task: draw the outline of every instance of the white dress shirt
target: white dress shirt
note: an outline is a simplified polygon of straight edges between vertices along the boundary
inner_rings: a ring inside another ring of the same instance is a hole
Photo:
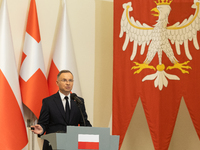
[[[63,104],[64,110],[67,110],[65,109],[66,103],[66,101],[64,93],[63,95],[59,90],[59,92],[61,99],[61,100]],[[68,99],[69,107],[71,109],[70,96],[70,94],[67,95]]]

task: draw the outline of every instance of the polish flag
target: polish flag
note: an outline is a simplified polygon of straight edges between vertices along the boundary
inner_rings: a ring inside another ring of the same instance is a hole
[[[26,130],[24,120],[23,114],[23,110],[21,98],[19,84],[17,69],[16,65],[13,45],[11,32],[10,28],[10,24],[9,20],[6,0],[3,0],[2,5],[0,11],[0,84],[0,139],[0,149],[5,150],[20,150],[24,148],[28,142]]]
[[[42,99],[48,96],[49,96],[47,81],[45,73],[45,69],[42,50],[39,28],[37,13],[35,0],[31,0],[26,29],[24,45],[22,57],[22,61],[20,73],[20,83],[22,98],[23,103],[34,113],[37,118],[39,118],[40,111],[42,104]]]
[[[99,135],[82,134],[79,134],[78,137],[78,149],[82,149],[87,150],[85,149],[90,150],[99,150]]]
[[[76,62],[73,45],[70,28],[68,19],[65,0],[63,2],[63,5],[62,14],[61,18],[55,46],[54,50],[53,59],[52,59],[48,77],[48,83],[50,95],[56,93],[58,90],[58,86],[56,85],[57,75],[61,70],[70,70],[73,74],[75,82],[74,83],[73,88],[73,92],[77,93],[77,95],[81,96],[81,92],[79,80],[77,67]]]

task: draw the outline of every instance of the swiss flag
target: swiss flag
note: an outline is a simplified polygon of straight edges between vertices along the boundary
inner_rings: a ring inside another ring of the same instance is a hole
[[[20,73],[20,83],[22,98],[23,103],[34,113],[37,118],[39,118],[40,111],[42,104],[42,99],[48,96],[49,96],[47,81],[45,73],[45,69],[44,64],[43,57],[39,27],[37,13],[35,0],[31,0],[26,29],[24,45],[22,57],[22,61]]]
[[[81,96],[81,92],[79,80],[77,67],[76,62],[73,45],[70,28],[69,19],[68,21],[68,16],[66,8],[66,4],[65,0],[63,1],[62,10],[62,14],[59,26],[59,29],[56,40],[55,48],[52,61],[51,62],[48,78],[48,83],[50,95],[56,93],[58,90],[58,86],[56,85],[57,75],[61,70],[70,70],[73,74],[75,82],[74,83],[73,88],[73,92],[77,93],[77,95]]]
[[[78,137],[78,149],[91,150],[99,150],[99,135],[87,134],[79,134]]]
[[[0,139],[0,149],[5,150],[19,150],[23,149],[28,142],[26,130],[23,115],[23,110],[21,98],[20,91],[18,76],[16,64],[15,59],[14,50],[13,46],[9,20],[6,0],[3,0],[2,5],[0,11],[0,84]]]

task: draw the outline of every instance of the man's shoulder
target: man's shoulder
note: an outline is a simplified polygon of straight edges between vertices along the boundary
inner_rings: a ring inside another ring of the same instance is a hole
[[[54,94],[49,96],[49,97],[44,98],[43,101],[47,101],[52,100],[56,98],[59,98],[59,93],[58,92]]]

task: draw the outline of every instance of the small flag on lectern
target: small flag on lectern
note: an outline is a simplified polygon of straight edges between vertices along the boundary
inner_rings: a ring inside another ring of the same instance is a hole
[[[81,134],[79,134],[78,137],[78,149],[91,150],[99,150],[99,135],[82,134]]]

